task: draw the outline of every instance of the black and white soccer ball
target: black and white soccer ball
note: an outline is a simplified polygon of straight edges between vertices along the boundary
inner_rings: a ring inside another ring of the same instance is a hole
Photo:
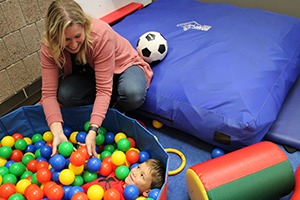
[[[137,51],[140,56],[147,62],[150,63],[163,60],[167,53],[168,49],[168,45],[166,40],[162,35],[161,33],[153,31],[149,31],[141,36],[138,41],[137,46]]]

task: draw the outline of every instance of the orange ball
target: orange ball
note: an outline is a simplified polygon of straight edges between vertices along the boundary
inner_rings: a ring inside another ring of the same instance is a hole
[[[80,151],[76,150],[78,151],[73,152],[70,156],[70,161],[72,165],[78,167],[84,165],[86,160],[86,155]]]
[[[89,200],[89,199],[85,193],[81,192],[79,192],[75,193],[72,197],[71,200]]]

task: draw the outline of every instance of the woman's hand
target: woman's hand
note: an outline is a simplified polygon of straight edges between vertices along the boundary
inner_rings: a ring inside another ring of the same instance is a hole
[[[87,135],[86,138],[85,142],[89,155],[92,156],[97,157],[98,155],[96,151],[96,146],[95,142],[97,133],[95,131],[91,130],[90,130]]]
[[[57,153],[57,149],[60,144],[65,141],[68,141],[66,136],[65,135],[63,131],[62,124],[61,122],[54,122],[50,125],[50,129],[53,136],[52,147],[52,153],[51,157],[55,155]]]

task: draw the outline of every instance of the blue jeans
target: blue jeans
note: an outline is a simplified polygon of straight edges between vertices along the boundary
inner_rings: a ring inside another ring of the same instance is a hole
[[[140,67],[136,66],[131,66],[122,73],[120,74],[115,74],[114,77],[113,90],[111,98],[110,107],[113,107],[121,112],[125,112],[131,110],[137,109],[144,103],[147,91],[147,82],[146,77],[144,71]],[[95,77],[79,75],[80,74],[73,74],[68,76],[63,80],[59,86],[57,93],[57,97],[58,101],[62,106],[67,107],[73,107],[92,104],[94,103],[96,93],[95,82]]]

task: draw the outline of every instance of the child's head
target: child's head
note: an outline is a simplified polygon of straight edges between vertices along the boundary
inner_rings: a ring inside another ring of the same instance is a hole
[[[160,189],[164,183],[165,173],[165,168],[163,164],[159,161],[154,159],[149,159],[143,163],[140,164],[136,167],[131,170],[128,176],[125,180],[125,185],[134,185],[138,187],[140,194],[143,194],[144,196],[148,196],[148,194],[151,190],[152,189],[156,188]]]

